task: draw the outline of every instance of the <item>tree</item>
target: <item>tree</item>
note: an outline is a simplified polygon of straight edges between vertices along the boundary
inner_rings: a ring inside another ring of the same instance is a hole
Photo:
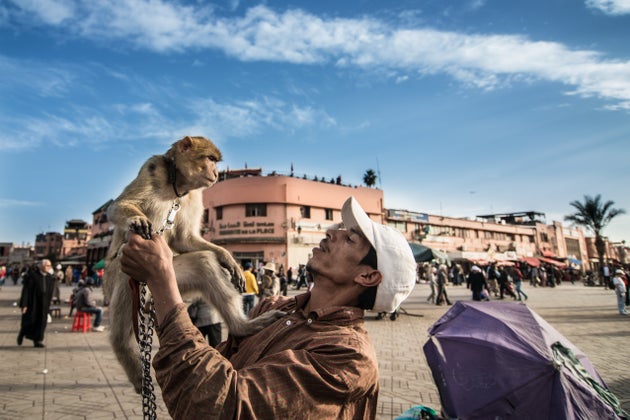
[[[592,197],[585,194],[583,202],[575,200],[569,204],[576,209],[575,213],[565,216],[565,220],[583,226],[592,232],[595,236],[595,244],[599,260],[600,268],[604,266],[605,243],[602,232],[612,219],[619,215],[626,213],[624,209],[618,209],[612,208],[615,202],[611,201],[602,202],[600,193],[596,197]]]
[[[377,176],[374,170],[370,169],[368,169],[365,173],[363,177],[363,180],[364,184],[368,187],[373,187],[376,183]]]

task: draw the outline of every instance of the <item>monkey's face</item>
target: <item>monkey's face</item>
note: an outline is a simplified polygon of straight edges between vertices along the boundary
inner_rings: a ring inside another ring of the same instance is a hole
[[[189,189],[206,188],[212,186],[218,179],[218,171],[217,164],[221,159],[221,153],[215,145],[209,140],[202,137],[185,137],[176,143],[175,147],[177,151],[175,159],[177,168],[180,173],[184,175]]]

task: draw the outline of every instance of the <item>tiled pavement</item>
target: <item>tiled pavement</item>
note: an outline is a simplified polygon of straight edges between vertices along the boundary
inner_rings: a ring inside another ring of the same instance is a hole
[[[54,319],[47,329],[45,349],[33,348],[29,339],[19,348],[15,342],[19,326],[18,308],[14,306],[21,288],[5,284],[0,291],[0,419],[142,419],[141,400],[128,383],[110,348],[106,333],[70,333],[71,319]],[[630,342],[630,318],[617,315],[615,295],[610,290],[568,284],[555,288],[526,288],[529,298],[527,304],[587,354],[612,391],[617,395],[625,409],[630,411],[630,364],[628,360],[628,346]],[[421,349],[427,338],[427,330],[449,307],[427,304],[428,287],[420,283],[403,306],[404,313],[394,323],[388,319],[376,321],[369,312],[366,324],[378,353],[381,380],[378,419],[391,419],[413,405],[422,404],[439,410],[439,397]],[[451,300],[469,300],[469,292],[463,287],[450,286]],[[158,402],[158,418],[169,418],[156,385]],[[71,288],[63,286],[61,299],[67,299]],[[62,306],[63,316],[68,314],[68,306]],[[108,326],[108,314],[106,309],[104,325]]]

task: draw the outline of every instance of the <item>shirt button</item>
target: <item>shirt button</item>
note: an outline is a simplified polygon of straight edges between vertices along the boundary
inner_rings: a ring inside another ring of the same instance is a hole
[[[291,321],[289,320],[287,320],[286,323],[287,326],[290,326],[291,325]]]
[[[307,324],[310,324],[308,325],[312,324],[312,319],[309,318],[307,321]]]

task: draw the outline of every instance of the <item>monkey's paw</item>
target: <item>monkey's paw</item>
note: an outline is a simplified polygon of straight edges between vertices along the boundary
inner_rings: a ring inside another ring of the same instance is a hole
[[[141,236],[145,239],[151,239],[152,235],[152,225],[150,221],[145,217],[135,216],[128,219],[129,223],[129,230]]]
[[[236,336],[246,336],[251,335],[260,331],[277,320],[285,316],[286,312],[278,310],[272,310],[267,312],[266,312],[255,318],[247,321],[247,322],[240,334],[232,333]]]

